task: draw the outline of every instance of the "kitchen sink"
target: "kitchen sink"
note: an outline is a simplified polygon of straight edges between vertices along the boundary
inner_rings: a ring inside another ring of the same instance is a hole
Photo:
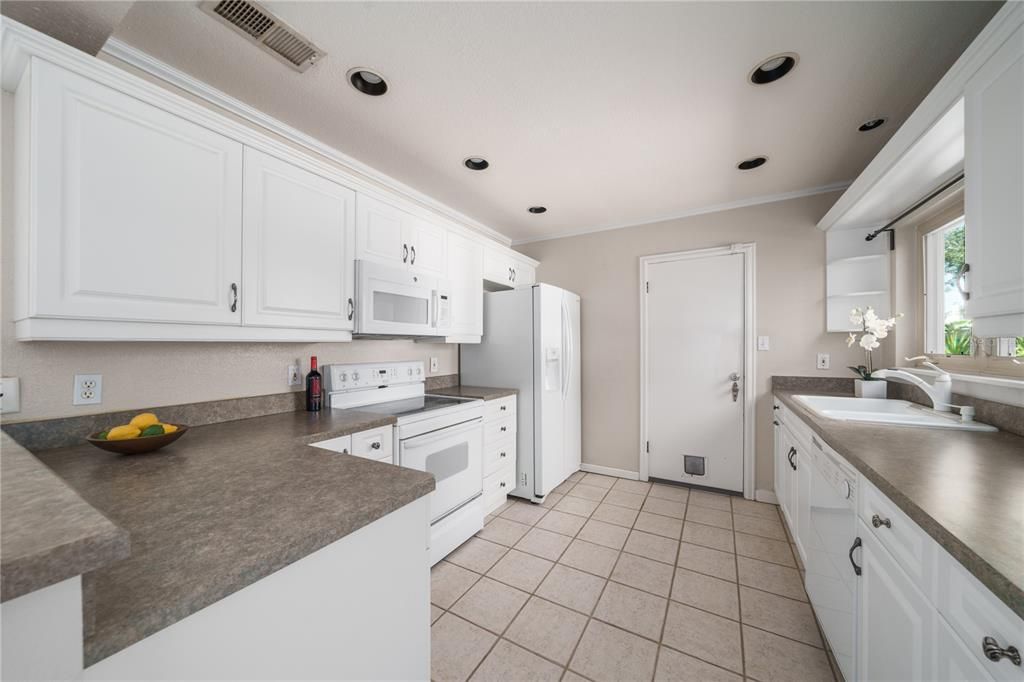
[[[828,396],[798,395],[794,398],[818,416],[832,419],[904,426],[951,429],[974,431],[998,431],[993,426],[972,421],[963,421],[956,414],[939,412],[908,401],[899,400]]]

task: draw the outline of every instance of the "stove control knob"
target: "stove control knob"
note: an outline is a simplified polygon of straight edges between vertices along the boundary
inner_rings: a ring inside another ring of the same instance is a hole
[[[416,374],[419,375],[422,373],[421,367],[416,369]]]
[[[347,381],[347,373],[342,372],[340,376],[340,381],[343,382]]]
[[[353,372],[352,377],[353,381],[358,381],[359,377],[359,376],[358,372]]]
[[[408,371],[408,375],[411,376],[412,376],[413,372],[412,368],[409,368]]]

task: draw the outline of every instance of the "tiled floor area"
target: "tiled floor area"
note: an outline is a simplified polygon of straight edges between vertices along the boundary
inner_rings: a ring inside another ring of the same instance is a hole
[[[432,677],[436,680],[701,680],[808,680],[832,682],[835,678],[805,593],[789,539],[775,506],[722,495],[578,472],[548,497],[543,506],[513,501],[489,519],[483,530],[434,567],[432,574]]]

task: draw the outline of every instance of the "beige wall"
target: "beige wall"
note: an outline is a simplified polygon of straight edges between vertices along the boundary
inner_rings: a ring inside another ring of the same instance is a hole
[[[286,382],[287,366],[300,360],[304,372],[308,370],[309,355],[317,355],[321,364],[340,362],[393,361],[439,359],[439,375],[457,373],[458,357],[457,345],[419,344],[409,341],[364,341],[317,344],[20,342],[14,339],[12,316],[13,251],[9,247],[13,234],[11,94],[2,94],[2,187],[0,193],[2,204],[2,268],[0,312],[0,371],[4,377],[16,376],[21,378],[21,412],[3,417],[11,421],[81,415],[100,412],[277,393],[290,390]],[[103,374],[103,401],[102,405],[72,406],[73,377],[76,373]]]
[[[825,237],[814,225],[836,200],[839,192],[815,196],[592,234],[522,245],[517,249],[541,261],[537,279],[575,291],[582,297],[583,462],[637,472],[639,465],[639,256],[719,246],[739,242],[756,242],[757,335],[769,335],[772,350],[756,354],[756,488],[773,489],[770,383],[771,375],[852,376],[845,365],[861,362],[862,354],[845,346],[845,334],[824,333]],[[816,352],[831,353],[831,370],[815,370]]]

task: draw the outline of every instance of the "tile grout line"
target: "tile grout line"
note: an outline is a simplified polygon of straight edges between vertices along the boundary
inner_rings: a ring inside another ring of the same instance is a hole
[[[680,537],[677,544],[675,559],[670,578],[668,594],[657,645],[654,666],[654,670],[652,674],[652,682],[656,677],[662,649],[664,645],[664,636],[667,623],[668,612],[671,606],[675,580],[678,569],[678,565],[682,544],[682,534],[685,527],[686,519],[689,513],[691,503],[690,496],[690,492],[688,492],[680,527]]]

